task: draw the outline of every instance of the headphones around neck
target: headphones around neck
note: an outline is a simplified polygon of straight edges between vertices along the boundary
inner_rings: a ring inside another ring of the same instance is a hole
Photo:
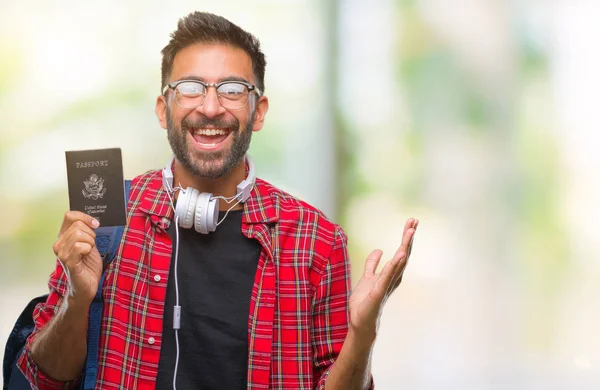
[[[175,216],[179,221],[179,225],[184,228],[190,228],[193,226],[198,233],[205,234],[215,231],[218,224],[219,204],[219,199],[228,199],[221,196],[215,196],[211,193],[200,192],[196,189],[190,187],[180,190],[175,209]],[[245,157],[249,168],[247,178],[241,181],[237,186],[236,195],[229,199],[244,203],[249,197],[256,180],[254,164],[247,153]],[[172,155],[167,164],[162,170],[163,178],[163,185],[170,197],[174,193],[172,165],[176,156]]]

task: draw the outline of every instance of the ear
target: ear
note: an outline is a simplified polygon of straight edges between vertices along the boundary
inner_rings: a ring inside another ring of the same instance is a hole
[[[167,129],[167,123],[166,114],[167,106],[166,97],[160,94],[157,98],[156,103],[155,112],[158,119],[160,125],[165,129]]]
[[[267,113],[269,105],[268,98],[265,96],[260,96],[256,105],[256,109],[254,121],[252,130],[257,131],[261,130],[263,126],[265,117]]]

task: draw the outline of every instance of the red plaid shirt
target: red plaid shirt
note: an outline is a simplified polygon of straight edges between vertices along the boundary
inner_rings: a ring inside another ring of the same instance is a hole
[[[242,232],[245,236],[258,240],[262,247],[253,286],[248,319],[248,362],[247,389],[323,389],[328,374],[340,351],[348,330],[348,300],[351,287],[347,239],[341,228],[328,220],[318,210],[259,179],[244,207]],[[103,293],[104,305],[99,344],[98,389],[154,389],[162,340],[163,314],[172,247],[170,236],[166,231],[173,218],[173,212],[162,184],[162,172],[151,171],[133,180],[128,207],[128,222],[119,251],[107,270]],[[34,313],[36,331],[31,335],[18,364],[36,389],[60,389],[75,387],[75,382],[58,382],[43,374],[30,356],[30,345],[38,330],[48,323],[56,311],[67,291],[67,280],[59,262],[49,281],[50,295],[46,302],[37,306]]]

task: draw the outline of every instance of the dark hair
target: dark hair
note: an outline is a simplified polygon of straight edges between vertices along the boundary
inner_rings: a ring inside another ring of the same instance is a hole
[[[171,41],[162,49],[161,82],[161,91],[166,85],[171,72],[175,56],[181,50],[191,45],[199,43],[212,44],[226,44],[243,50],[251,57],[253,71],[258,88],[264,94],[264,79],[266,60],[260,49],[260,43],[257,38],[226,19],[220,16],[209,13],[196,11],[179,20],[177,28],[171,35]]]

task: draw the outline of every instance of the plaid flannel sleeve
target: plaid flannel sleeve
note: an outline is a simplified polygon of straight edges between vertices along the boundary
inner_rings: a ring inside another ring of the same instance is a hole
[[[340,352],[348,332],[349,317],[348,306],[351,289],[351,278],[350,261],[347,249],[347,237],[340,227],[336,226],[334,240],[328,262],[315,293],[312,316],[312,342],[314,354],[313,362],[315,383],[314,388],[320,390],[324,390],[327,378]],[[372,378],[370,389],[374,388]]]

